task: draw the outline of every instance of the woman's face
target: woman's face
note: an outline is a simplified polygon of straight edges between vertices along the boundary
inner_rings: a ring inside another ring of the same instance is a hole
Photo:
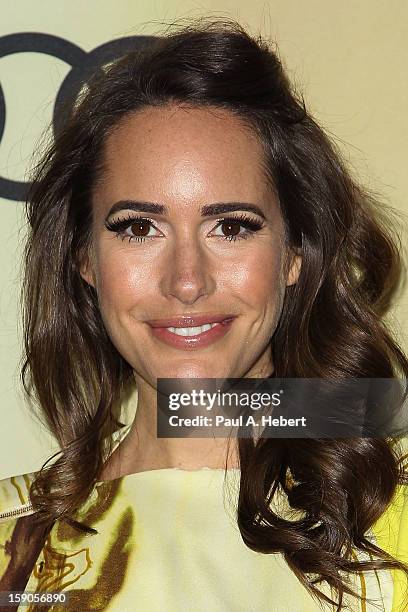
[[[230,378],[268,376],[273,370],[270,342],[280,316],[286,285],[296,282],[300,266],[300,258],[292,258],[285,274],[285,250],[283,222],[276,197],[267,181],[262,168],[263,153],[260,143],[238,118],[224,110],[170,106],[149,108],[124,118],[107,139],[105,149],[105,170],[93,196],[93,242],[89,257],[82,262],[81,276],[96,289],[103,321],[113,344],[133,368],[136,378],[156,387],[156,378]],[[209,323],[215,318],[217,324],[207,331]],[[201,318],[184,321],[187,316]],[[123,222],[120,228],[113,226],[119,221]]]

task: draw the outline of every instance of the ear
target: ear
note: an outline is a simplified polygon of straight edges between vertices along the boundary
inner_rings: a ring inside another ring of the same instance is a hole
[[[288,271],[287,275],[286,286],[294,285],[298,280],[300,274],[302,259],[301,255],[299,254],[300,250],[298,249],[291,249],[290,254],[290,262]]]
[[[93,263],[92,258],[88,252],[81,250],[78,257],[79,265],[79,271],[82,278],[90,285],[95,288],[96,283],[95,280],[94,266]]]

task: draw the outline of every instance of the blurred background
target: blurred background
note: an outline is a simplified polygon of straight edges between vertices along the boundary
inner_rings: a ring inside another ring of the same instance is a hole
[[[74,100],[80,86],[97,66],[122,54],[142,36],[154,35],[174,20],[206,16],[235,18],[253,34],[259,33],[276,43],[283,63],[296,88],[303,93],[307,107],[341,149],[346,160],[362,182],[380,195],[383,202],[397,210],[404,257],[408,233],[407,216],[408,173],[406,168],[408,132],[408,82],[405,76],[408,59],[408,4],[400,0],[363,0],[340,2],[321,0],[268,0],[203,0],[199,2],[168,0],[69,0],[15,1],[11,3],[1,0],[0,47],[0,304],[0,478],[36,470],[59,448],[26,408],[20,382],[20,366],[22,343],[19,296],[21,277],[20,265],[25,236],[24,196],[28,171],[45,130],[53,121],[56,127],[62,119],[58,111],[63,100]],[[408,297],[403,285],[387,318],[403,348],[407,350]],[[125,420],[132,422],[136,400],[134,396],[124,408]]]

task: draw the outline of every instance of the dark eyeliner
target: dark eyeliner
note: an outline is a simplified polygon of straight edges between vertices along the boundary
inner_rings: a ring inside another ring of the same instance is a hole
[[[228,223],[228,221],[238,222],[245,227],[250,230],[254,232],[260,230],[264,226],[264,222],[254,220],[244,214],[240,214],[242,215],[237,215],[224,218],[219,220],[219,225],[224,223]]]
[[[116,232],[120,232],[128,228],[131,224],[136,223],[140,221],[148,221],[151,223],[153,221],[145,217],[129,215],[128,217],[121,219],[113,220],[105,222],[105,226],[108,230]]]
[[[244,214],[234,215],[217,220],[217,224],[214,229],[218,228],[220,225],[229,223],[237,223],[249,231],[248,233],[240,236],[219,236],[219,237],[230,241],[240,239],[245,239],[252,236],[266,224],[262,221],[254,220]],[[123,239],[128,238],[130,243],[133,239],[141,243],[149,237],[128,236],[124,233],[131,225],[142,221],[147,222],[153,225],[153,221],[146,217],[130,215],[128,217],[120,219],[108,221],[105,222],[105,226],[108,230],[116,233],[117,237]]]

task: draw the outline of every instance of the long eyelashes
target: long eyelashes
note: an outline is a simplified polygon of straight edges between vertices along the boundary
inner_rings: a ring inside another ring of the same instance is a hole
[[[133,240],[140,242],[156,237],[154,236],[140,236],[130,235],[125,232],[130,226],[137,224],[145,224],[154,225],[153,221],[149,218],[138,216],[130,216],[120,219],[105,222],[105,227],[110,231],[115,232],[116,236],[122,240],[128,238],[130,243]],[[217,220],[219,221],[214,230],[223,225],[237,225],[245,227],[246,233],[240,235],[224,236],[218,236],[227,241],[246,239],[252,236],[264,226],[264,223],[253,219],[243,214],[241,214]]]

